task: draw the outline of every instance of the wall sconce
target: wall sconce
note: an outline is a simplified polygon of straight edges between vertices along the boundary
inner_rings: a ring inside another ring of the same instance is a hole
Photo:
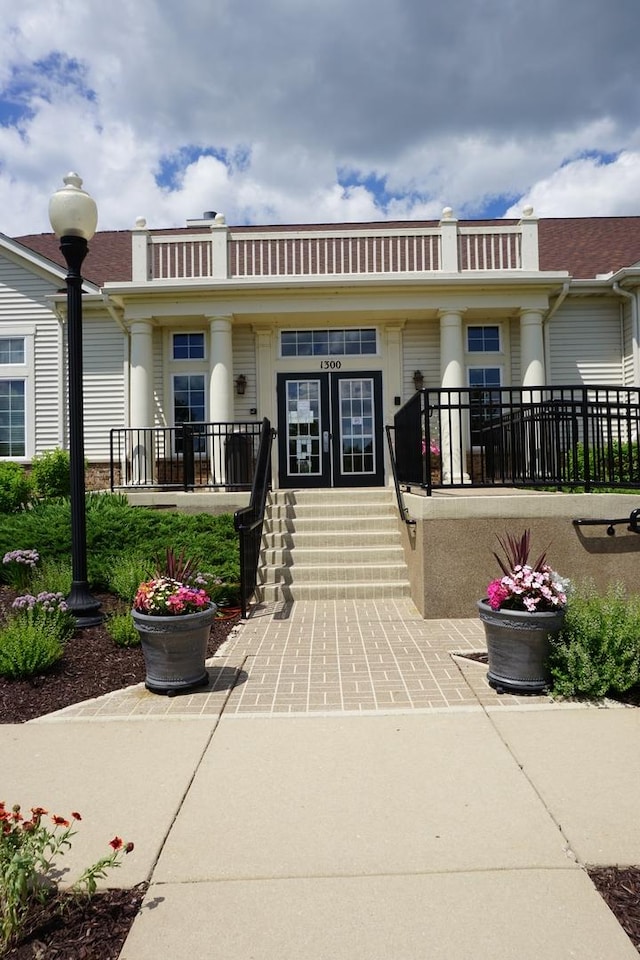
[[[424,376],[420,370],[416,370],[413,375],[413,383],[416,391],[422,390],[424,386]]]
[[[246,376],[244,374],[240,374],[235,382],[237,395],[241,396],[245,394],[246,390],[247,382]]]

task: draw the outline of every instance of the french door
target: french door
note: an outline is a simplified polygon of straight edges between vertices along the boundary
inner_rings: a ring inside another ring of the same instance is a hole
[[[278,413],[279,487],[377,486],[384,483],[384,470],[382,414],[382,381],[380,371],[354,373],[332,372],[293,374],[279,374],[277,379]]]

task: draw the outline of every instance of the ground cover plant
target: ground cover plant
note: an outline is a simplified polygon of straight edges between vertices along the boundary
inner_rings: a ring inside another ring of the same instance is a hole
[[[577,588],[568,605],[564,624],[557,639],[553,642],[549,664],[554,694],[560,697],[572,697],[599,698],[624,694],[636,688],[640,681],[640,595],[630,595],[622,584],[613,584],[601,595],[591,583],[584,583]]]

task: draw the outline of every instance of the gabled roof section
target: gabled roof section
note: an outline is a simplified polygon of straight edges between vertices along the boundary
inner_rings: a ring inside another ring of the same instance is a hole
[[[131,279],[131,231],[103,231],[95,234],[89,244],[89,251],[82,268],[83,278],[101,287],[108,281],[126,281]],[[59,239],[52,233],[16,237],[17,242],[62,267],[66,277],[66,264],[59,247]]]
[[[541,271],[566,271],[575,279],[591,279],[640,263],[640,217],[581,218],[539,219],[539,266]],[[83,277],[101,286],[106,282],[125,282],[131,280],[131,231],[103,231],[96,234],[89,244],[89,253],[83,266]],[[234,235],[250,232],[343,231],[347,230],[419,227],[438,227],[437,221],[386,221],[375,223],[268,225],[230,227]],[[52,233],[17,237],[18,243],[64,268],[64,263],[57,238]],[[171,235],[209,233],[206,227],[188,227],[149,231],[155,235]],[[516,220],[493,219],[485,220],[459,221],[459,226],[505,226],[517,224]]]
[[[633,266],[640,260],[640,217],[604,217],[600,218],[580,218],[540,219],[539,224],[540,270],[555,270],[566,269],[575,279],[592,279],[597,276],[616,272],[621,268]]]

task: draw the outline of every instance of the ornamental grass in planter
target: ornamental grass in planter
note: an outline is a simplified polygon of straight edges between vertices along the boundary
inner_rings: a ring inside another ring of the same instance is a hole
[[[550,678],[548,664],[551,638],[557,636],[565,616],[569,581],[558,574],[546,561],[546,552],[542,553],[533,564],[529,559],[531,543],[530,530],[526,530],[519,538],[509,535],[498,540],[504,555],[504,559],[497,553],[493,553],[504,576],[489,582],[486,598],[478,601],[479,616],[484,626],[487,644],[489,668],[487,675],[490,685],[500,692],[541,693],[547,688]]]

